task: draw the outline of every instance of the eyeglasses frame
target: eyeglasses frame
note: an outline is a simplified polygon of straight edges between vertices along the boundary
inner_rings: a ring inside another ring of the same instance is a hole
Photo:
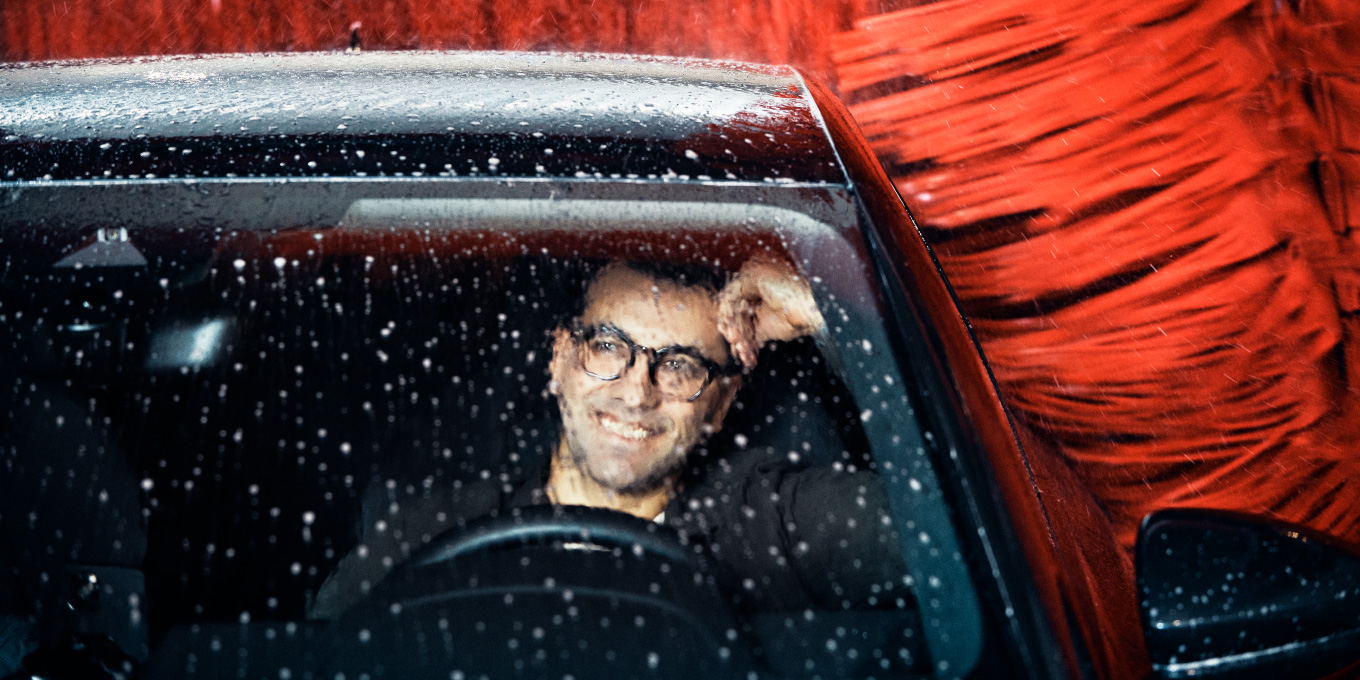
[[[578,345],[578,359],[581,365],[581,370],[593,378],[603,381],[612,381],[617,380],[627,373],[635,364],[639,351],[649,353],[648,370],[648,377],[653,387],[658,387],[655,376],[658,364],[667,356],[678,353],[698,360],[707,372],[705,379],[697,391],[683,401],[692,402],[699,398],[716,377],[735,374],[734,366],[730,363],[725,366],[706,357],[690,346],[672,345],[660,348],[652,348],[637,344],[622,330],[611,324],[598,324],[584,327],[578,319],[573,321],[571,335]],[[618,374],[611,376],[597,374],[585,368],[585,357],[579,353],[579,349],[601,332],[605,332],[615,335],[628,345],[630,352],[628,362]]]

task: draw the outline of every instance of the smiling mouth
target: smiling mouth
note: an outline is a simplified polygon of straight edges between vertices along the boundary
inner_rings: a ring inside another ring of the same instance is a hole
[[[638,423],[632,423],[620,421],[608,414],[598,413],[595,420],[606,432],[630,441],[639,441],[659,434],[660,430],[645,427]]]

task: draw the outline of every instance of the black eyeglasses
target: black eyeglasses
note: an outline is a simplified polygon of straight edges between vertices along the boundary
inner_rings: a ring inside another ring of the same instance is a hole
[[[732,373],[731,366],[725,367],[703,356],[693,348],[681,346],[671,346],[655,349],[636,344],[622,331],[610,325],[597,325],[581,328],[578,321],[571,335],[582,350],[579,354],[583,369],[590,376],[603,381],[617,380],[634,365],[638,351],[649,354],[648,368],[650,380],[665,396],[691,402],[698,398],[716,376]]]

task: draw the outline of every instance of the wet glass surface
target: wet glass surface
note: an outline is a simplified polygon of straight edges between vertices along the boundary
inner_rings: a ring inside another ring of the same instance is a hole
[[[362,182],[153,182],[13,187],[1,212],[0,314],[4,314],[4,568],[18,585],[3,604],[8,620],[34,622],[34,640],[52,649],[109,635],[105,648],[86,643],[81,654],[161,678],[193,668],[196,675],[310,669],[356,674],[408,664],[510,672],[573,666],[676,673],[698,658],[720,673],[752,668],[780,675],[953,675],[965,672],[977,606],[911,395],[893,353],[856,229],[855,206],[843,191],[750,187],[714,203],[703,187],[376,181]],[[826,322],[826,335],[767,346],[716,434],[689,454],[682,505],[666,508],[667,545],[624,538],[613,544],[589,521],[541,544],[519,542],[423,566],[402,567],[426,543],[484,515],[520,524],[518,493],[530,494],[555,446],[559,415],[549,379],[553,330],[567,325],[587,285],[611,261],[700,266],[724,281],[755,256],[785,259],[806,276]],[[378,576],[350,584],[350,602],[320,622],[318,599],[344,560],[371,556]],[[696,552],[697,566],[674,561],[665,545]],[[710,526],[735,527],[735,543],[708,536]],[[618,625],[639,643],[619,648]],[[953,635],[955,657],[936,644]],[[698,583],[705,596],[676,594]]]

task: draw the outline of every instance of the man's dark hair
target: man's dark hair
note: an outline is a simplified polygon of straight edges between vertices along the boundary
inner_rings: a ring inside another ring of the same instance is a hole
[[[682,263],[630,260],[593,262],[574,297],[570,309],[570,318],[577,318],[585,312],[587,293],[599,274],[611,264],[620,265],[654,280],[673,284],[681,288],[697,287],[713,294],[720,292],[727,281],[727,274],[714,264],[696,263]]]
[[[726,282],[726,275],[714,266],[694,263],[679,263],[629,260],[620,263],[627,268],[656,280],[671,283],[681,287],[700,287],[712,293],[720,292]]]

